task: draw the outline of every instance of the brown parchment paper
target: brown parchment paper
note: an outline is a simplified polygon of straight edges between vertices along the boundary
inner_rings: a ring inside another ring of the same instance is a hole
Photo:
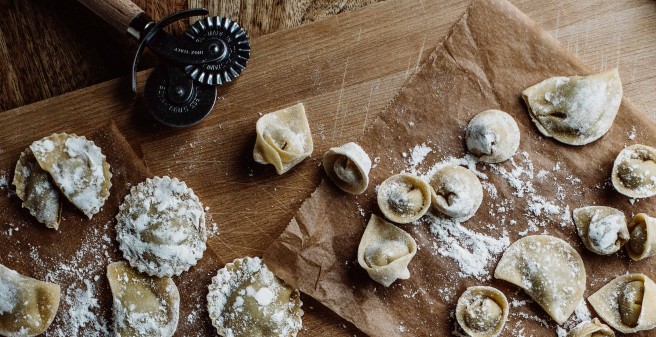
[[[538,193],[549,201],[574,208],[592,204],[607,205],[621,209],[627,217],[640,211],[656,215],[653,198],[632,202],[612,189],[609,178],[614,158],[624,146],[636,143],[656,145],[656,128],[653,121],[624,99],[614,124],[610,131],[598,141],[583,147],[568,146],[542,136],[532,124],[520,95],[523,89],[548,77],[587,74],[592,72],[526,16],[508,2],[501,0],[476,0],[423,66],[359,141],[371,158],[379,158],[379,163],[371,170],[369,191],[360,196],[349,196],[325,180],[302,206],[283,234],[271,245],[265,255],[265,261],[278,276],[316,299],[372,336],[450,336],[457,329],[453,314],[458,297],[469,286],[484,284],[500,288],[511,300],[522,301],[529,298],[518,288],[499,280],[482,281],[459,274],[460,269],[456,262],[437,251],[443,244],[436,240],[425,223],[400,226],[417,240],[419,251],[410,264],[411,278],[385,288],[373,282],[357,264],[356,256],[358,244],[371,213],[380,214],[375,203],[375,187],[392,174],[407,168],[406,154],[416,145],[428,142],[433,149],[421,165],[425,168],[450,156],[461,157],[466,154],[463,138],[465,124],[478,112],[493,108],[508,112],[516,119],[521,131],[521,144],[515,163],[537,174],[530,181]],[[486,191],[483,204],[474,218],[464,223],[463,227],[497,238],[506,230],[512,243],[521,237],[518,233],[529,228],[527,208],[531,200],[514,196],[515,189],[488,167],[478,164],[478,168],[489,176],[487,182],[497,187],[497,198]],[[611,256],[596,256],[584,248],[570,223],[559,214],[537,216],[545,225],[528,234],[547,233],[565,240],[577,249],[584,260],[588,276],[585,298],[616,276],[629,272],[643,272],[653,279],[656,275],[656,258],[632,263],[623,251]],[[502,336],[554,336],[557,326],[538,305],[530,302],[512,308]],[[496,207],[506,199],[513,202],[501,213]],[[488,264],[488,273],[492,275],[500,254]],[[524,152],[529,156],[533,168],[521,163]],[[514,170],[512,162],[505,162],[496,167]],[[542,179],[536,176],[541,169],[549,173]],[[647,331],[636,336],[654,336],[655,331]],[[630,139],[633,130],[636,136]]]

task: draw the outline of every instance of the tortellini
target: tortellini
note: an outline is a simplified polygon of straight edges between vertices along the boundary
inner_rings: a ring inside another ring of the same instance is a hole
[[[564,323],[575,310],[578,305],[582,300],[586,285],[586,273],[584,264],[576,250],[563,240],[547,235],[536,235],[521,238],[507,248],[497,266],[494,274],[495,278],[507,281],[521,288],[537,303],[559,324]]]
[[[634,198],[641,198],[650,197],[656,195],[656,149],[642,144],[635,144],[622,150],[616,158],[612,169],[611,180],[616,190],[622,194]]]
[[[656,327],[656,284],[644,274],[628,274],[617,277],[588,298],[588,300],[600,317],[612,327],[621,332],[627,334],[652,329]]]
[[[456,319],[461,328],[471,337],[494,337],[499,335],[508,319],[509,305],[506,296],[500,291],[493,287],[479,286],[474,286],[467,289],[461,296],[458,301],[456,309]]]
[[[362,236],[358,249],[358,262],[362,268],[366,270],[369,276],[375,281],[388,288],[392,283],[398,279],[408,279],[410,276],[408,265],[417,252],[417,246],[415,240],[406,232],[394,225],[382,219],[375,215],[372,215]]]
[[[342,190],[348,193],[355,194],[361,194],[367,189],[369,181],[368,175],[371,168],[371,160],[364,150],[356,143],[351,142],[338,147],[333,147],[326,152],[323,157],[323,166],[329,178]]]
[[[448,165],[438,170],[430,179],[430,185],[432,188],[432,206],[442,213],[450,217],[463,221],[472,217],[481,205],[483,198],[483,191],[482,186],[477,176],[471,171],[461,166],[455,165]]]
[[[586,247],[591,251],[600,255],[609,255],[618,251],[629,239],[629,233],[625,216],[622,212],[614,208],[603,206],[588,206],[573,210],[573,219],[577,229],[577,232]]]
[[[643,213],[640,213],[635,215],[629,225],[630,237],[628,244],[626,245],[628,254],[631,259],[636,261],[639,260],[656,255],[656,219]]]
[[[508,113],[498,110],[493,109],[485,111],[479,113],[471,119],[466,128],[465,140],[468,149],[479,161],[489,163],[498,163],[509,159],[517,152],[520,142],[520,131],[518,126],[514,119]]]
[[[163,337],[173,336],[178,325],[180,298],[178,289],[172,279],[168,277],[161,278],[151,277],[138,273],[125,262],[115,262],[107,266],[107,274],[113,298],[113,329],[116,337],[158,336]]]
[[[602,73],[586,76],[556,77],[547,79],[524,90],[522,95],[529,109],[530,116],[539,131],[544,135],[555,139],[563,143],[573,145],[585,145],[598,139],[606,133],[611,127],[619,108],[623,92],[620,77],[616,68]]]
[[[398,174],[388,178],[378,186],[377,195],[377,200],[380,210],[387,219],[397,223],[409,223],[417,220],[423,216],[427,212],[431,202],[431,189],[429,185],[419,177],[409,174]]]
[[[606,325],[602,323],[595,317],[592,321],[584,321],[580,323],[570,331],[567,335],[567,337],[615,337],[615,332]]]
[[[207,305],[211,321],[220,336],[229,337],[266,337],[270,336],[289,337],[295,337],[302,326],[302,304],[299,291],[291,287],[275,276],[259,258],[246,257],[237,259],[223,267],[212,280],[207,297]]]
[[[60,301],[60,285],[41,281],[21,275],[14,271],[0,264],[0,335],[12,337],[26,337],[40,335],[52,324],[58,310]]]
[[[310,156],[313,150],[313,143],[309,125],[303,104],[300,103],[293,106],[263,115],[256,123],[256,141],[253,153],[254,160],[259,163],[264,164],[272,164],[280,175],[285,173],[306,158]]]

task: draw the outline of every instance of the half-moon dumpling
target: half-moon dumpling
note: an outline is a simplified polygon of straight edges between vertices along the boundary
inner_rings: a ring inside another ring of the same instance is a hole
[[[0,335],[22,337],[35,336],[44,332],[50,325],[54,319],[59,307],[60,297],[60,285],[41,281],[21,275],[14,271],[0,264]]]
[[[656,195],[656,149],[642,144],[636,144],[625,148],[619,153],[614,162],[611,177],[612,184],[618,192],[624,195],[634,198],[639,198],[650,197]]]
[[[323,166],[329,178],[342,190],[348,193],[355,194],[360,194],[364,192],[368,186],[369,180],[368,175],[371,168],[371,160],[364,150],[356,143],[351,142],[338,147],[333,147],[326,152],[323,157]]]
[[[159,277],[179,275],[197,263],[205,251],[207,239],[204,208],[192,189],[176,178],[166,176],[149,179],[133,187],[120,206],[116,219],[117,223],[116,228],[119,247],[130,264],[140,272]]]
[[[306,158],[310,156],[313,150],[313,143],[309,125],[303,104],[300,103],[293,106],[263,115],[256,123],[256,141],[253,153],[254,160],[259,163],[264,164],[270,164],[274,165],[278,174],[283,174]]]
[[[570,331],[567,335],[567,337],[615,337],[615,334],[611,328],[604,324],[600,322],[599,318],[595,318],[591,321],[584,321],[580,323]]]
[[[496,288],[484,286],[474,286],[468,288],[461,296],[458,301],[456,309],[456,319],[461,328],[471,337],[494,337],[500,334],[508,318],[509,308],[508,302],[506,296]]]
[[[180,298],[178,289],[172,279],[168,277],[161,278],[151,277],[138,273],[125,262],[114,262],[107,266],[107,274],[113,298],[113,329],[116,337],[124,337],[153,336],[168,337],[173,336],[178,325]]]
[[[466,168],[456,165],[448,165],[436,172],[430,179],[430,185],[432,188],[432,202],[434,208],[448,216],[463,221],[472,217],[478,209],[482,202],[483,196],[483,191],[482,186],[477,176],[472,172]]]
[[[54,182],[59,188],[67,199],[91,219],[94,214],[98,213],[108,197],[111,186],[111,178],[110,167],[99,147],[85,137],[72,134],[61,133],[52,135],[31,143],[30,148],[41,168],[50,174]]]
[[[16,194],[22,201],[22,206],[28,209],[31,215],[35,217],[38,221],[50,228],[58,229],[61,217],[61,207],[62,203],[59,190],[51,181],[49,174],[40,167],[34,156],[28,147],[21,154],[16,166],[14,174],[13,184],[16,188]]]
[[[220,336],[229,337],[266,337],[270,336],[289,337],[295,337],[302,327],[302,304],[299,291],[289,286],[271,272],[260,258],[245,257],[237,259],[223,267],[212,280],[207,297],[209,315],[213,325]]]
[[[495,278],[507,281],[521,288],[536,302],[559,324],[564,323],[575,310],[583,297],[586,285],[586,273],[584,264],[579,254],[567,242],[551,236],[543,235],[536,235],[521,238],[507,248],[497,266],[494,274]]]
[[[609,255],[618,251],[629,239],[629,233],[625,216],[622,212],[614,208],[603,206],[588,206],[575,209],[573,212],[573,219],[576,226],[578,235],[589,250],[600,255]]]
[[[485,111],[479,113],[471,119],[466,128],[465,138],[467,148],[480,162],[497,163],[510,159],[518,149],[520,142],[520,131],[516,122],[508,113],[498,110],[493,109]]]
[[[656,255],[656,219],[643,213],[639,213],[634,216],[629,226],[630,238],[627,246],[627,252],[630,258],[635,261]]]
[[[544,135],[570,145],[585,145],[598,139],[606,133],[612,125],[620,105],[623,92],[619,74],[616,68],[605,72],[588,76],[554,77],[545,80],[524,90],[522,95],[529,109],[530,117],[540,132]]]
[[[416,253],[417,249],[415,240],[405,231],[375,215],[372,215],[363,234],[362,238],[358,247],[358,261],[361,267],[366,270],[369,276],[375,281],[388,288],[396,279],[408,279],[410,276],[408,265]]]
[[[377,193],[377,201],[380,209],[384,216],[391,221],[399,223],[409,223],[419,219],[427,212],[431,202],[431,188],[427,183],[417,176],[402,173],[390,177],[378,186]]]
[[[656,327],[656,284],[644,274],[628,274],[617,277],[588,298],[588,300],[600,317],[612,327],[621,332],[627,334],[652,329]]]

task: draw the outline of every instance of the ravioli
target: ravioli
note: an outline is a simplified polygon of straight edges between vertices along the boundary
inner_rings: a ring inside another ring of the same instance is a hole
[[[632,260],[636,261],[656,255],[656,219],[643,213],[640,213],[635,215],[629,225],[630,237],[627,246],[627,253]]]
[[[377,195],[377,202],[381,211],[386,218],[397,223],[409,223],[417,220],[423,216],[428,211],[431,201],[431,187],[419,177],[409,174],[398,174],[388,178],[378,186]]]
[[[438,170],[430,179],[430,185],[432,188],[432,205],[440,212],[450,217],[455,218],[461,221],[465,221],[473,216],[481,205],[483,198],[483,191],[482,186],[478,178],[473,172],[461,166],[455,165],[449,165]]]
[[[484,286],[474,286],[468,288],[461,296],[458,301],[456,309],[456,319],[460,327],[471,337],[494,337],[500,334],[508,319],[509,309],[508,301],[505,295],[496,288]]]
[[[615,337],[615,333],[611,328],[601,322],[597,317],[592,320],[584,321],[580,323],[571,330],[567,335],[567,337]]]
[[[616,190],[622,194],[634,198],[644,198],[656,195],[656,149],[642,144],[637,144],[624,148],[615,159],[611,175],[611,180]]]
[[[470,120],[465,130],[465,139],[467,148],[479,161],[489,163],[499,163],[508,160],[515,154],[519,147],[520,141],[520,131],[518,126],[513,117],[503,111],[493,109],[484,111],[479,113]]]
[[[371,168],[371,160],[364,150],[356,143],[351,142],[338,147],[333,147],[326,152],[323,157],[323,166],[326,173],[336,186],[345,192],[353,194],[361,194],[367,189],[369,181],[368,175]]]
[[[622,212],[616,209],[604,206],[588,206],[575,209],[573,212],[573,219],[579,236],[586,247],[591,251],[600,255],[609,255],[618,251],[629,239],[629,233],[625,216]]]

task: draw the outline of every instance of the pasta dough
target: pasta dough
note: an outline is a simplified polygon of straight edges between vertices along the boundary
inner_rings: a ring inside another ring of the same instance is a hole
[[[206,230],[204,209],[198,198],[188,186],[176,178],[166,177],[149,179],[131,188],[130,194],[126,196],[119,208],[116,228],[119,247],[132,267],[143,273],[153,276],[161,277],[179,275],[194,265],[202,257],[205,250],[207,237]]]
[[[464,167],[456,165],[449,165],[436,172],[430,180],[430,185],[432,188],[432,199],[433,207],[442,213],[450,217],[464,221],[472,217],[481,205],[483,197],[483,191],[481,183],[474,173]]]
[[[408,174],[397,174],[387,179],[379,185],[377,193],[377,201],[380,209],[384,216],[391,221],[399,223],[409,223],[419,219],[427,212],[431,202],[431,189],[429,185],[419,177]]]
[[[417,249],[415,240],[406,232],[394,225],[382,219],[375,215],[372,215],[364,232],[358,248],[358,262],[362,268],[366,270],[369,276],[375,281],[388,288],[396,279],[408,279],[410,276],[408,265],[416,253]]]
[[[35,336],[44,332],[50,325],[54,319],[59,307],[60,297],[60,286],[55,284],[41,281],[21,275],[14,271],[0,264],[0,335],[11,337],[20,337]]]
[[[573,217],[577,232],[586,247],[591,251],[600,255],[609,255],[618,251],[629,239],[629,233],[625,216],[621,211],[610,207],[602,206],[588,206],[573,210]]]
[[[364,150],[356,143],[351,142],[338,147],[334,147],[330,149],[324,154],[323,161],[323,166],[329,178],[342,190],[348,193],[355,194],[361,194],[367,189],[369,181],[368,175],[371,168],[371,160]]]
[[[639,213],[634,216],[629,226],[630,236],[629,242],[627,245],[627,252],[630,258],[635,261],[656,255],[656,219],[643,213]]]
[[[507,281],[521,288],[536,302],[559,324],[564,323],[575,310],[583,297],[586,285],[586,273],[584,264],[576,250],[563,240],[548,235],[535,235],[521,238],[507,248],[497,266],[493,277]]]
[[[563,143],[573,145],[585,145],[598,139],[606,133],[612,125],[620,105],[623,92],[619,74],[616,68],[605,72],[588,76],[554,77],[545,80],[524,90],[522,96],[528,107],[531,119],[542,134],[555,139]]]
[[[656,327],[656,284],[644,274],[628,274],[617,277],[588,298],[588,300],[600,317],[612,327],[621,332],[627,334],[652,329]]]
[[[272,273],[259,258],[246,257],[237,259],[223,267],[212,280],[207,297],[209,316],[219,335],[226,337],[266,337],[270,336],[289,337],[296,336],[302,325],[302,311],[299,291],[290,287]]]
[[[479,161],[489,163],[498,163],[510,159],[516,152],[520,143],[520,131],[516,122],[508,113],[498,110],[493,109],[485,111],[479,113],[471,119],[466,128],[465,138],[467,148]]]
[[[567,337],[615,337],[615,333],[606,325],[602,323],[596,317],[591,321],[584,321],[580,323],[567,334]]]
[[[456,319],[461,328],[471,337],[494,337],[499,335],[508,319],[509,307],[506,296],[500,291],[493,287],[479,286],[474,286],[467,289],[461,296],[458,301],[456,309]]]
[[[611,180],[616,190],[622,194],[634,198],[639,198],[650,197],[656,195],[656,149],[642,144],[635,144],[622,150],[616,158],[612,169]]]
[[[169,277],[159,278],[146,276],[138,273],[125,262],[114,262],[107,266],[107,274],[113,297],[113,330],[116,337],[124,337],[153,336],[168,337],[173,336],[178,324],[180,298],[178,290],[174,282]]]
[[[293,106],[263,115],[256,123],[256,141],[253,153],[254,160],[259,163],[264,164],[273,164],[278,174],[284,174],[301,161],[310,156],[313,150],[313,143],[309,125],[303,104],[300,103]]]

